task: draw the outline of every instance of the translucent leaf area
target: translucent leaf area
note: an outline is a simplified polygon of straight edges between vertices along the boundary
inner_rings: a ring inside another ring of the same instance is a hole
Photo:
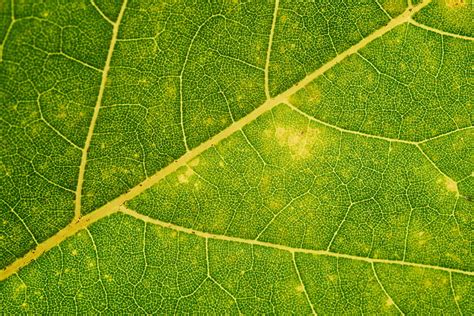
[[[472,253],[474,213],[474,4],[466,0],[269,1],[95,0],[56,1],[8,0],[0,1],[0,311],[5,314],[413,314],[474,315],[474,258]]]

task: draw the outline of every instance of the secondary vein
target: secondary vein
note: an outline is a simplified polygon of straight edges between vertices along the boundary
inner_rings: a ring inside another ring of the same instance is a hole
[[[81,163],[80,165],[77,185],[75,205],[74,220],[76,221],[81,215],[81,205],[82,191],[87,160],[88,153],[90,146],[96,123],[102,102],[105,89],[110,68],[110,64],[117,39],[119,29],[127,4],[128,0],[124,0],[121,7],[117,20],[113,25],[113,30],[106,61],[102,74],[102,78],[96,103],[84,147],[82,151]]]

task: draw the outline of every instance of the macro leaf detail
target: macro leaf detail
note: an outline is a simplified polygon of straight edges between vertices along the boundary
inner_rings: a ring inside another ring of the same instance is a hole
[[[455,0],[273,1],[92,0],[56,1],[6,0],[0,3],[0,90],[2,142],[0,172],[0,266],[0,310],[7,314],[100,313],[177,314],[473,314],[474,263],[471,247],[473,239],[474,163],[473,101],[474,9],[472,2]]]

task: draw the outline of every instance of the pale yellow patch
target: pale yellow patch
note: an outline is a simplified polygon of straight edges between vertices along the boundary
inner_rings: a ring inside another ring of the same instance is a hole
[[[202,186],[200,181],[196,181],[194,185],[194,189],[196,190],[200,190]]]
[[[144,85],[146,86],[150,84],[150,79],[146,77],[139,79],[138,82],[140,85]]]
[[[268,192],[270,188],[271,182],[271,177],[267,175],[265,175],[261,178],[260,183],[260,187],[263,193]]]
[[[305,91],[307,94],[308,98],[308,102],[313,103],[311,104],[316,104],[320,103],[321,99],[321,92],[319,88],[316,85],[312,84],[305,89]]]
[[[386,308],[387,307],[391,307],[390,306],[394,305],[394,301],[390,298],[388,298],[385,303]]]
[[[21,284],[17,287],[16,287],[15,291],[16,293],[24,291],[27,287],[25,284]]]
[[[332,282],[335,282],[337,279],[337,275],[331,274],[327,276],[328,280]]]
[[[431,237],[431,235],[423,231],[419,231],[421,232],[416,233],[416,244],[421,247],[421,246],[425,246]]]
[[[457,262],[458,263],[462,263],[461,257],[457,255],[453,254],[449,252],[447,254],[446,252],[446,257],[450,258],[452,260]],[[459,233],[459,229],[457,229],[457,233]]]
[[[425,279],[423,282],[423,286],[426,288],[428,288],[432,286],[433,284],[431,280],[429,279]]]
[[[284,201],[278,200],[271,200],[268,205],[270,209],[275,210],[280,210],[284,205]]]
[[[179,175],[178,174],[178,179],[179,183],[185,184],[183,183],[188,183],[190,178],[194,173],[194,172],[191,168],[187,168],[185,172]]]
[[[173,98],[177,95],[176,94],[177,91],[175,86],[171,84],[170,84],[165,87],[165,96],[168,98]]]
[[[74,248],[71,252],[71,253],[73,256],[77,256],[78,255],[78,251],[75,249]]]
[[[220,161],[219,161],[218,165],[220,166],[218,167],[224,168],[225,164],[222,160]]]
[[[189,162],[189,166],[194,167],[198,166],[200,162],[200,158],[198,157],[194,159]]]
[[[109,282],[112,282],[113,279],[111,275],[107,274],[105,274],[104,277],[105,280]]]
[[[453,192],[457,194],[459,194],[457,184],[455,181],[449,178],[446,178],[445,182],[446,188],[448,191]]]
[[[393,0],[391,1],[389,1],[384,4],[385,10],[389,12],[396,11],[403,11],[404,9],[404,3],[403,1]]]
[[[461,8],[466,7],[467,3],[467,0],[444,0],[447,7],[450,8]]]
[[[208,125],[208,126],[213,124],[214,121],[212,117],[208,117],[205,121],[206,125]]]
[[[299,293],[300,293],[304,292],[304,288],[305,289],[303,285],[300,285],[296,287],[296,291]]]
[[[455,301],[460,301],[461,300],[461,296],[459,295],[457,295],[454,297]]]
[[[28,306],[29,305],[25,302],[26,303],[22,303],[21,306],[22,309],[26,309]]]
[[[281,127],[277,127],[274,134],[277,141],[279,145],[283,147],[287,147],[289,151],[294,159],[300,159],[309,158],[315,145],[320,139],[319,135],[320,131],[314,128],[303,129],[287,128]]]

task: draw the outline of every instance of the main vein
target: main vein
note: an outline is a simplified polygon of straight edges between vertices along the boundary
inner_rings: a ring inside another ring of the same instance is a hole
[[[228,127],[205,142],[187,152],[178,159],[145,180],[127,192],[85,216],[80,216],[81,202],[81,196],[88,151],[101,104],[111,60],[120,24],[128,1],[124,0],[118,17],[113,29],[113,33],[108,54],[97,101],[83,152],[77,186],[75,216],[74,221],[54,235],[2,270],[0,276],[0,281],[7,278],[40,256],[80,230],[101,219],[118,211],[125,202],[137,196],[206,150],[214,146],[263,114],[281,103],[288,103],[288,98],[350,55],[354,54],[371,42],[398,26],[409,21],[414,14],[431,2],[431,0],[427,0],[415,7],[409,6],[405,12],[392,20],[387,24],[337,56],[298,82],[287,90],[276,96],[268,99],[261,105],[240,120],[235,122]],[[341,254],[340,256],[352,257]],[[324,253],[330,254],[326,250]],[[441,269],[450,269],[439,267]]]
[[[82,191],[87,160],[88,153],[90,146],[96,123],[102,103],[104,93],[110,68],[110,65],[117,38],[120,25],[122,19],[127,5],[128,0],[124,0],[117,19],[115,23],[113,23],[113,30],[111,39],[105,64],[102,74],[102,78],[96,103],[83,150],[82,149],[82,154],[78,178],[76,193],[75,205],[74,220],[77,221],[81,215],[81,203]]]

